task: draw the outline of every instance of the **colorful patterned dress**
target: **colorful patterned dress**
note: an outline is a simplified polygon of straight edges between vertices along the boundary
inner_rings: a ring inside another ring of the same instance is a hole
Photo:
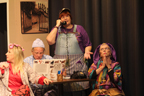
[[[96,67],[96,64],[93,63],[90,67],[88,71],[88,75],[90,79],[95,79],[97,80],[93,82],[92,87],[94,89],[105,89],[114,88],[118,88],[121,92],[122,90],[122,81],[121,68],[118,62],[113,62],[111,65],[112,69],[109,73],[106,66],[103,70],[104,71],[102,71],[98,74],[96,74],[96,69],[100,68],[102,65],[103,61],[101,60],[99,60]]]

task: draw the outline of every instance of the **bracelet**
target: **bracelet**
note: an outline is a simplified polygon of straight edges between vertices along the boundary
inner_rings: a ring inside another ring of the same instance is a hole
[[[113,68],[109,68],[108,71],[112,69]]]
[[[58,29],[58,27],[57,26],[53,27]]]

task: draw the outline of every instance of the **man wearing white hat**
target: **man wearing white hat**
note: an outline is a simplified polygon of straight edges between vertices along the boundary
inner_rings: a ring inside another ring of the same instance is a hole
[[[24,61],[25,62],[30,64],[31,66],[32,68],[33,66],[33,61],[36,60],[48,59],[52,59],[52,57],[48,55],[46,55],[44,54],[45,48],[45,46],[42,40],[38,38],[33,42],[32,46],[32,50],[31,48],[32,55],[28,57],[25,58]],[[45,85],[41,86],[43,85],[37,84],[37,85],[30,83],[30,85],[34,91],[34,92],[35,95],[40,93],[35,92],[39,89],[40,92],[42,92],[42,89],[45,88],[46,88],[46,89],[51,87],[52,85],[47,86]]]
[[[32,51],[31,49],[32,55],[30,56],[25,58],[24,61],[25,62],[30,64],[31,66],[32,68],[33,66],[33,61],[36,60],[48,59],[52,59],[52,57],[48,55],[45,55],[44,53],[45,49],[45,45],[44,45],[43,41],[38,38],[33,42],[32,47]]]

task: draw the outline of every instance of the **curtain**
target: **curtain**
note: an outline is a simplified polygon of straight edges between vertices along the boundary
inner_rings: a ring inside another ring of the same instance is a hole
[[[50,29],[55,26],[57,18],[58,18],[59,12],[63,7],[69,8],[71,10],[72,18],[72,22],[75,24],[82,25],[85,29],[87,32],[92,43],[92,52],[94,52],[97,46],[103,42],[110,43],[113,45],[117,53],[117,61],[121,63],[120,64],[122,69],[123,79],[123,89],[126,95],[127,96],[142,96],[144,83],[143,82],[143,77],[144,77],[142,73],[144,73],[143,55],[144,51],[143,52],[144,47],[142,42],[144,41],[143,37],[144,27],[143,29],[144,23],[144,0],[49,0],[49,9]],[[53,56],[54,54],[54,45],[50,47],[50,55]],[[92,60],[89,61],[92,63]]]
[[[0,3],[0,63],[2,61],[6,61],[5,53],[7,52],[7,12],[6,9],[7,11],[6,7],[8,5],[5,3]]]

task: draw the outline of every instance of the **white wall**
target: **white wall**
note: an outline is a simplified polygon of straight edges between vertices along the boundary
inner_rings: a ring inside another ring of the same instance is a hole
[[[5,3],[9,0],[0,0],[0,3]]]
[[[22,34],[21,31],[21,16],[20,11],[21,13],[20,8],[20,1],[37,1],[35,0],[9,0],[8,3],[8,44],[11,43],[17,43],[24,47],[25,51],[24,52],[25,57],[29,56],[30,54],[31,56],[31,47],[33,42],[36,38],[40,38],[42,41],[43,39],[43,41],[45,45],[45,54],[48,54],[49,56],[49,45],[47,44],[46,37],[48,33],[36,34]],[[38,0],[41,1],[49,1],[47,0]]]

